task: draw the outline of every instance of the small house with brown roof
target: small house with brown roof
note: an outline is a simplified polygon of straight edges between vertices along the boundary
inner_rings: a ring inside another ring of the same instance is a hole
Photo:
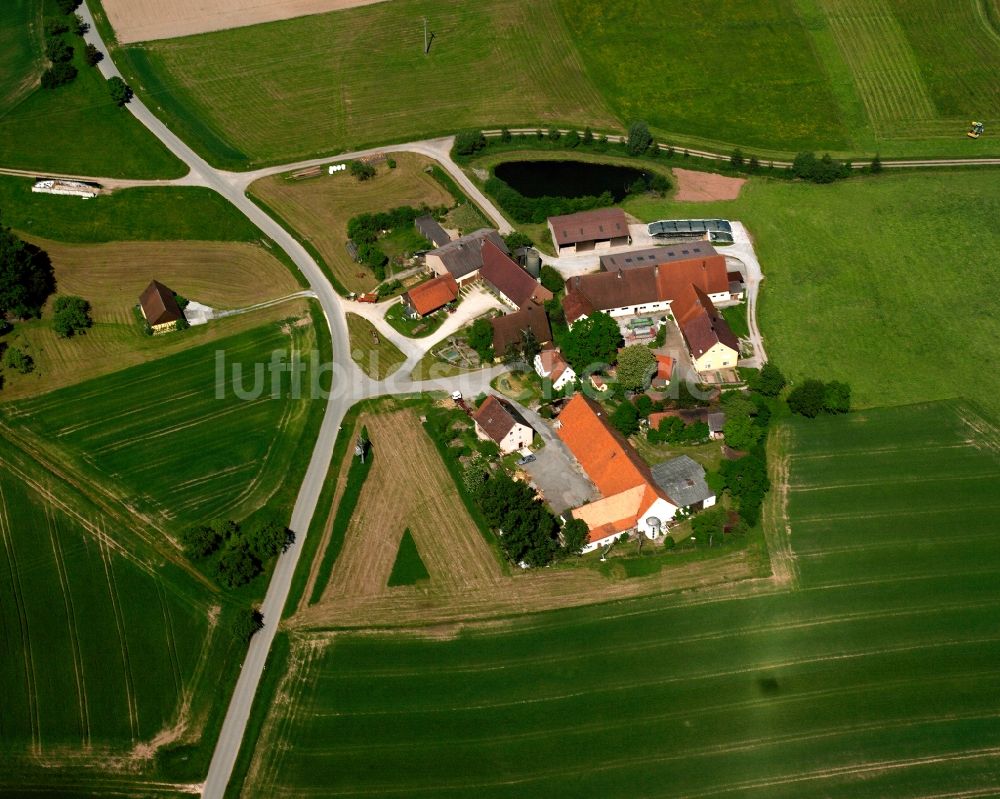
[[[483,228],[446,244],[425,254],[425,263],[438,275],[451,274],[461,286],[476,280],[483,265],[483,242],[490,241],[505,254],[510,253],[498,231],[491,229]]]
[[[477,436],[482,440],[490,440],[498,445],[502,454],[508,454],[532,445],[534,430],[511,403],[494,395],[490,395],[472,415]]]
[[[159,333],[175,329],[178,321],[185,317],[177,302],[173,291],[154,279],[141,294],[139,300],[141,312],[154,333]]]
[[[514,261],[492,241],[486,239],[482,245],[482,265],[479,274],[484,283],[495,291],[503,302],[517,309],[521,308],[531,300],[541,303],[553,299],[553,294]]]
[[[548,227],[558,254],[563,255],[629,245],[631,241],[626,215],[621,209],[609,208],[581,212],[573,214],[549,217]]]
[[[500,317],[496,317],[490,320],[493,330],[493,346],[494,354],[497,359],[502,358],[512,346],[521,344],[529,333],[540,346],[552,341],[551,327],[544,307],[537,302],[529,301],[522,309]]]
[[[410,289],[402,295],[402,302],[406,307],[409,315],[423,317],[441,308],[457,299],[459,291],[457,282],[453,276],[447,274],[426,281]]]
[[[578,392],[566,405],[555,422],[558,434],[601,494],[603,498],[572,511],[572,517],[582,519],[589,527],[588,541],[582,551],[589,551],[613,542],[622,533],[637,529],[649,538],[655,538],[666,529],[667,522],[672,520],[679,506],[656,483],[649,467],[625,438],[608,424],[604,407]]]

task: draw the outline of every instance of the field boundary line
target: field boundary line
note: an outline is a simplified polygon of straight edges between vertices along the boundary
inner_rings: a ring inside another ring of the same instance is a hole
[[[40,715],[38,707],[37,680],[31,646],[27,615],[13,541],[13,530],[10,524],[6,495],[0,482],[0,533],[2,533],[11,579],[11,586],[18,615],[25,667],[25,685],[27,694],[29,721],[32,743],[32,749],[36,756],[41,754],[40,723]]]
[[[73,660],[83,745],[87,749],[90,745],[89,704],[87,698],[84,666],[79,641],[74,605],[61,545],[57,531],[58,527],[51,504],[45,503],[45,514],[52,551],[62,593]]]

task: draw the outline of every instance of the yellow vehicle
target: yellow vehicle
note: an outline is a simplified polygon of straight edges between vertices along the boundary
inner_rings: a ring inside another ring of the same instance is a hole
[[[967,133],[968,138],[977,139],[982,135],[984,129],[984,125],[982,122],[972,121],[970,128]]]

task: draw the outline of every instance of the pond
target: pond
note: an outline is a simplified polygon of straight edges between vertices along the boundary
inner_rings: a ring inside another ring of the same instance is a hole
[[[608,191],[613,197],[615,202],[621,201],[627,194],[630,187],[639,179],[649,179],[649,174],[641,170],[629,167],[573,161],[512,161],[496,165],[494,175],[527,198],[536,198],[545,196],[570,198],[595,197]]]

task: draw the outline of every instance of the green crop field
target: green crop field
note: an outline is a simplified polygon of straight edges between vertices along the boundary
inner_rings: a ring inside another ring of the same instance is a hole
[[[272,387],[269,368],[273,352],[281,352],[286,361],[294,350],[307,365],[317,338],[327,341],[321,318],[309,326],[275,323],[32,399],[2,406],[2,418],[27,438],[28,443],[67,463],[84,480],[119,498],[156,533],[173,534],[189,524],[221,517],[242,519],[266,504],[279,511],[289,512],[308,458],[298,456],[309,449],[325,404],[310,399],[311,374],[303,372],[300,399],[290,398],[289,374]],[[273,399],[272,388],[280,388],[281,396]],[[225,360],[221,375],[217,370],[220,357]]]
[[[5,0],[0,11],[0,163],[5,167],[56,171],[95,176],[150,178],[180,177],[187,169],[125,110],[116,107],[109,97],[105,79],[84,61],[82,40],[66,34],[76,51],[73,63],[80,73],[74,82],[54,90],[42,90],[38,83],[43,67],[42,42],[42,0]]]
[[[828,186],[751,179],[736,202],[682,203],[630,200],[624,207],[644,220],[715,216],[743,220],[753,237],[764,275],[758,317],[769,357],[796,379],[813,375],[850,382],[857,402],[869,406],[962,396],[973,398],[1000,419],[996,380],[986,365],[1000,338],[1000,321],[992,295],[1000,264],[1000,199],[996,173],[985,171],[954,171],[854,179]]]
[[[461,127],[566,123],[617,130],[634,118],[646,118],[661,136],[678,145],[740,146],[770,155],[813,149],[859,154],[976,156],[1000,154],[995,135],[971,142],[963,135],[971,118],[984,120],[989,131],[1000,124],[1000,90],[994,77],[1000,69],[1000,13],[992,0],[708,0],[693,6],[680,0],[482,0],[466,1],[395,0],[385,4],[122,48],[119,57],[141,91],[179,133],[213,161],[234,168],[455,131]],[[422,55],[422,16],[426,15],[435,34],[429,56]]]
[[[0,716],[0,792],[4,795],[144,795],[162,779],[198,776],[211,750],[211,732],[222,718],[214,691],[233,680],[242,648],[228,633],[231,603],[213,592],[198,578],[141,540],[127,512],[105,513],[6,440],[0,439],[0,673],[5,690]]]
[[[1000,599],[995,590],[1000,558],[994,518],[1000,506],[998,432],[963,401],[883,409],[814,421],[794,420],[777,428],[774,453],[784,455],[793,580],[767,590],[763,584],[529,616],[450,638],[424,637],[296,631],[289,667],[264,728],[243,796],[300,795],[478,797],[593,796],[893,797],[987,795],[1000,791],[1000,717],[994,700],[1000,687]]]
[[[614,125],[614,120],[587,78],[554,0],[398,0],[354,9],[173,40],[152,42],[120,50],[123,67],[134,74],[137,88],[155,103],[179,134],[215,162],[234,167],[337,151],[390,140],[408,140],[449,133],[468,125],[587,121],[595,125]],[[423,55],[423,16],[427,16],[434,38],[429,55]]]

